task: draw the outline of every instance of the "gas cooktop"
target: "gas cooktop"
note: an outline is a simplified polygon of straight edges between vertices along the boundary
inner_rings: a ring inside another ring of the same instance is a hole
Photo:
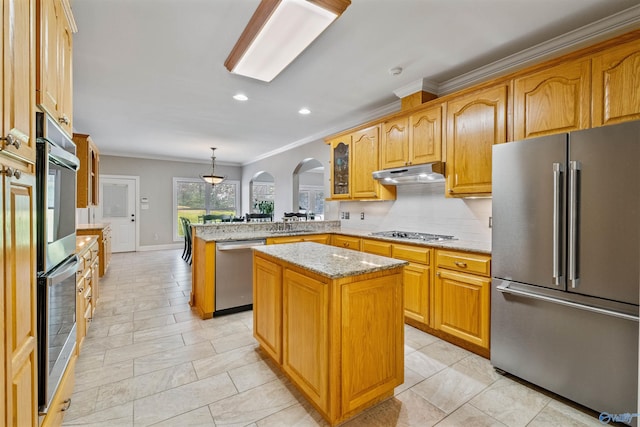
[[[388,237],[411,240],[419,240],[427,242],[436,241],[441,241],[456,240],[455,236],[413,232],[397,231],[383,231],[379,232],[374,232],[370,234],[373,236]]]

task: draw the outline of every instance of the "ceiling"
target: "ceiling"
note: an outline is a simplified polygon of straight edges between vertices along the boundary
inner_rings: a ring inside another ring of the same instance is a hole
[[[270,84],[229,73],[223,64],[260,0],[74,0],[72,6],[78,30],[74,37],[73,69],[74,93],[74,131],[90,134],[102,154],[210,163],[211,147],[216,147],[217,163],[243,165],[300,144],[312,141],[399,109],[399,99],[395,93],[421,84],[441,94],[471,83],[468,73],[479,70],[493,71],[487,65],[628,8],[638,17],[639,0],[353,0],[346,12]],[[242,103],[231,97],[240,91],[250,98]],[[388,70],[400,66],[404,72],[394,76]],[[312,111],[306,117],[297,113],[304,106]]]

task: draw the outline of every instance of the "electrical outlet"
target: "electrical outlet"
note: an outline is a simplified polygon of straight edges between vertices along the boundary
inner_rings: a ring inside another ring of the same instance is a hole
[[[364,220],[365,218],[365,213],[363,212],[361,212],[360,217],[361,220]]]
[[[492,228],[492,218],[490,215],[488,222],[488,227],[491,228]]]
[[[348,211],[344,212],[345,216],[345,218],[343,219],[349,220],[350,218],[350,213],[351,212]]]

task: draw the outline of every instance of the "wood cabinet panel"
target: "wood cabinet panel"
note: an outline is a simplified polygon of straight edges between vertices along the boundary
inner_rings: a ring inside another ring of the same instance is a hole
[[[75,364],[77,360],[77,356],[73,355],[69,360],[67,368],[60,382],[60,384],[52,400],[49,410],[40,427],[57,427],[62,425],[64,415],[71,405],[72,403],[72,395],[75,382]]]
[[[485,255],[479,254],[457,252],[438,250],[436,256],[436,266],[484,276],[489,277],[491,273],[490,270],[490,257]]]
[[[372,173],[379,169],[379,127],[376,126],[356,132],[352,136],[352,150],[354,161],[358,162],[352,166],[352,198],[377,198],[379,194],[379,183],[372,178]]]
[[[331,199],[351,199],[351,180],[352,158],[351,135],[345,135],[338,138],[333,139],[327,142],[331,148],[331,176],[330,174]]]
[[[388,277],[379,278],[346,284],[341,287],[342,308],[341,315],[343,324],[341,345],[342,379],[342,412],[347,413],[354,410],[379,396],[392,391],[395,386],[402,383],[404,366],[404,335],[402,311],[397,309],[402,305],[402,287]]]
[[[343,235],[339,235],[333,234],[331,240],[331,245],[341,247],[348,249],[356,250],[360,250],[360,243],[361,239],[360,238]]]
[[[431,265],[431,257],[432,249],[427,247],[422,247],[398,244],[394,244],[393,247],[392,254],[393,258],[400,259],[412,262],[420,263],[426,265]]]
[[[408,117],[400,117],[383,122],[382,127],[382,140],[381,163],[381,168],[385,169],[406,166],[409,155],[409,134]]]
[[[253,277],[254,315],[254,335],[268,354],[279,363],[282,363],[282,267],[278,264],[259,257],[254,257]]]
[[[592,57],[592,91],[593,113],[593,126],[599,126],[613,124],[640,119],[640,43],[636,40],[606,50]]]
[[[361,239],[361,251],[378,255],[389,257],[391,257],[392,249],[391,243],[386,242],[377,240],[367,239]]]
[[[507,126],[507,84],[461,96],[447,103],[447,157],[446,180],[446,195],[451,197],[484,194],[491,194],[492,156],[492,145],[506,142]]]
[[[406,265],[403,272],[404,292],[404,315],[410,318],[426,325],[430,325],[433,323],[431,317],[431,268],[424,265],[411,262],[407,267]]]
[[[442,269],[438,269],[436,274],[435,287],[435,328],[483,348],[489,349],[490,319],[490,279],[482,277]]]
[[[329,357],[329,288],[327,284],[289,269],[285,268],[283,275],[283,348],[282,365],[284,370],[296,383],[314,403],[322,407],[328,407]]]
[[[99,205],[99,150],[89,135],[76,133],[73,136],[73,142],[76,144],[77,150],[76,154],[80,161],[80,165],[77,175],[77,191],[76,204],[78,208],[85,208]]]
[[[591,105],[590,92],[591,76],[589,59],[575,62],[568,62],[514,79],[514,139],[517,140],[555,133],[585,129],[590,126],[590,111]]]
[[[281,244],[285,243],[308,242],[314,242],[324,244],[329,244],[331,235],[327,234],[319,234],[317,235],[299,235],[293,236],[271,237],[267,238],[266,241],[267,244]]]
[[[437,105],[430,108],[424,109],[409,116],[409,164],[413,165],[418,164],[437,162],[442,160],[442,105]]]

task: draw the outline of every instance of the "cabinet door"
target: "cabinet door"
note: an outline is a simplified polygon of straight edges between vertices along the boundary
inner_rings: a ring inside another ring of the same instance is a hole
[[[382,256],[391,257],[392,250],[391,247],[392,245],[390,243],[376,240],[362,239],[361,244],[361,251]]]
[[[449,102],[447,106],[447,153],[446,186],[447,196],[461,196],[491,193],[492,157],[492,145],[506,142],[507,86],[503,85],[466,95]]]
[[[439,269],[436,274],[435,285],[435,304],[434,327],[445,332],[486,349],[489,349],[490,313],[490,279],[472,275]]]
[[[37,103],[48,113],[57,120],[57,114],[59,110],[60,80],[58,61],[58,47],[59,31],[58,27],[63,18],[63,13],[62,6],[58,0],[40,0],[38,13],[39,29],[38,51],[39,61],[39,65],[37,83],[38,87],[37,96]]]
[[[349,199],[351,196],[351,135],[342,137],[329,141],[331,148],[331,166],[332,170],[331,177],[331,199]]]
[[[439,105],[410,115],[409,120],[409,164],[421,164],[441,161],[442,157],[442,106]]]
[[[379,135],[378,137],[379,128],[377,126],[356,132],[352,136],[352,150],[353,154],[352,179],[352,198],[376,198],[378,195],[378,182],[373,179],[372,173],[379,169]]]
[[[279,264],[254,255],[253,272],[253,285],[254,307],[253,314],[254,336],[260,343],[263,349],[278,363],[282,363],[282,268]]]
[[[4,305],[3,309],[4,319],[4,358],[6,362],[6,426],[38,426],[37,414],[36,313],[36,282],[35,189],[35,177],[31,174],[23,173],[20,178],[3,177],[4,237]]]
[[[87,332],[86,323],[84,320],[84,314],[86,310],[86,299],[83,297],[85,289],[85,271],[81,270],[78,270],[76,284],[76,331],[77,353],[80,354],[83,342]]]
[[[67,24],[66,16],[62,16],[58,28],[58,41],[59,69],[57,77],[59,81],[59,117],[58,121],[63,130],[69,135],[73,135],[72,118],[73,109],[72,100],[72,32]]]
[[[640,45],[637,40],[607,50],[600,54],[593,57],[592,65],[593,127],[640,119]]]
[[[355,250],[360,250],[360,238],[342,235],[333,235],[331,244],[334,246]]]
[[[590,60],[584,60],[579,62],[569,62],[521,77],[514,80],[514,139],[518,140],[556,133],[585,129],[590,126],[590,110],[591,106],[590,87]]]
[[[315,404],[324,409],[328,408],[329,358],[329,285],[285,267],[283,274],[283,323],[282,327],[283,341],[282,366],[284,370]]]
[[[409,140],[408,117],[400,117],[400,118],[389,120],[383,123],[382,128],[382,135],[381,168],[385,169],[405,166],[407,164],[409,155]]]
[[[35,64],[34,60],[35,36],[35,0],[4,0],[3,4],[4,20],[7,25],[3,25],[3,68],[2,111],[2,150],[16,155],[29,161],[35,161]]]
[[[410,265],[405,266],[403,271],[404,289],[404,315],[407,317],[427,325],[431,325],[430,312],[431,271],[429,266],[413,263],[408,264]]]

